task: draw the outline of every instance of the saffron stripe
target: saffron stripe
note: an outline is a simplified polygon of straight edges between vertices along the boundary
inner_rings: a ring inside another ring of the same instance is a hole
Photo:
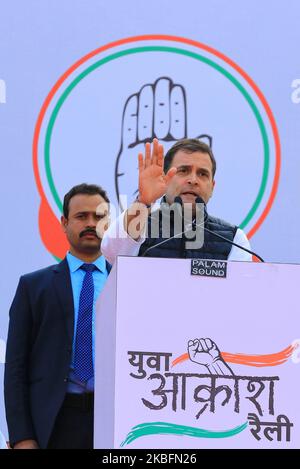
[[[291,344],[286,348],[279,352],[271,354],[260,355],[235,353],[221,352],[221,355],[225,362],[230,363],[243,364],[241,365],[260,367],[271,366],[275,366],[280,365],[286,362],[291,356],[294,351],[298,348],[299,344]],[[184,353],[172,361],[172,367],[189,359],[188,353]]]

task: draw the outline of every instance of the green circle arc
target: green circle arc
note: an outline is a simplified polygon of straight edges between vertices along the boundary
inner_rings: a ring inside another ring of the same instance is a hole
[[[250,221],[254,215],[263,197],[266,187],[269,168],[269,144],[266,129],[259,111],[251,97],[244,87],[239,83],[237,79],[222,67],[211,60],[196,53],[178,48],[163,46],[149,46],[124,50],[110,55],[96,62],[78,75],[68,86],[64,91],[58,100],[54,108],[50,117],[46,132],[44,151],[46,175],[51,193],[58,208],[62,212],[62,204],[56,188],[52,174],[50,162],[50,149],[51,139],[55,122],[59,112],[65,101],[75,87],[88,75],[101,66],[109,62],[117,59],[123,56],[139,53],[150,52],[166,52],[184,55],[200,61],[210,66],[226,77],[241,93],[248,103],[253,112],[259,127],[262,138],[264,151],[264,159],[262,177],[257,196],[252,206],[244,219],[239,226],[243,229]]]

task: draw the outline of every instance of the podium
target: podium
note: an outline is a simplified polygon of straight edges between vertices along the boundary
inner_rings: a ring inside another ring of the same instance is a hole
[[[127,449],[144,448],[300,448],[300,314],[299,309],[300,265],[241,262],[205,261],[186,259],[170,259],[119,257],[97,304],[95,380],[95,448],[122,448]]]

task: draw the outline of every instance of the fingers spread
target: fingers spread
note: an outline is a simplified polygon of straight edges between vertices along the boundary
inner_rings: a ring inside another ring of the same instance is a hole
[[[157,139],[155,138],[153,139],[152,154],[152,164],[156,165],[157,163],[158,156],[158,152],[159,144]]]
[[[138,169],[140,173],[144,168],[144,160],[143,155],[144,154],[140,153],[138,155]]]
[[[157,164],[162,167],[163,167],[164,155],[164,149],[163,145],[159,144],[158,145],[157,160]]]
[[[149,142],[147,142],[145,146],[145,165],[144,167],[146,168],[151,165],[151,146]]]
[[[167,184],[168,184],[173,177],[176,173],[177,172],[177,168],[173,167],[169,169],[165,177],[165,180]]]

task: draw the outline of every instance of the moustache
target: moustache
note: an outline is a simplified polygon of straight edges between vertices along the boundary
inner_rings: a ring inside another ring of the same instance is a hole
[[[83,230],[79,235],[80,238],[84,236],[84,235],[89,233],[94,235],[99,239],[100,239],[97,234],[95,230],[89,229],[85,229],[87,230]]]

